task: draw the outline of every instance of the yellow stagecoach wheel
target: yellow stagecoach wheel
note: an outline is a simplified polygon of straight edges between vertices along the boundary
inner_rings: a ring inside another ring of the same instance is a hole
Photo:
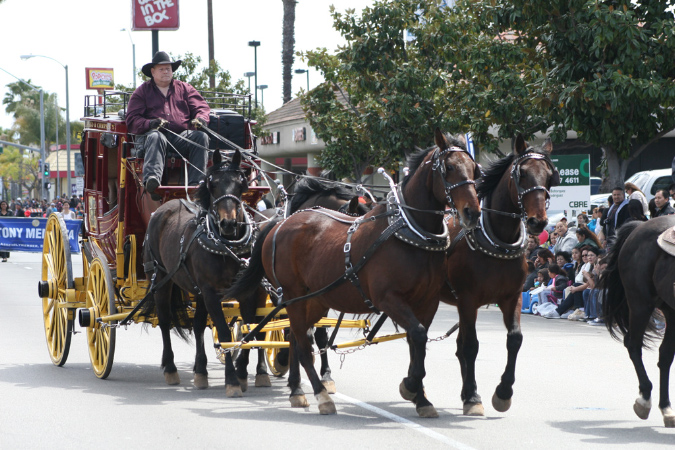
[[[288,366],[282,369],[275,366],[275,363],[277,356],[281,349],[277,348],[269,348],[265,349],[268,366],[273,375],[277,377],[281,377],[285,375],[288,370]],[[285,339],[283,329],[275,330],[267,331],[265,337],[265,342],[284,342]]]
[[[44,325],[47,345],[50,357],[53,363],[58,366],[64,365],[68,356],[73,324],[73,316],[69,317],[69,312],[67,307],[66,289],[74,289],[72,263],[66,225],[59,213],[50,215],[47,223],[44,236],[41,280],[39,284],[39,294],[42,299]]]
[[[113,325],[118,322],[102,323],[97,322],[96,318],[108,316],[116,313],[115,294],[111,274],[108,266],[97,257],[93,260],[89,270],[86,292],[86,307],[90,312],[90,317],[86,332],[90,359],[95,375],[101,379],[107,378],[112,368],[115,348],[116,328],[107,325]]]

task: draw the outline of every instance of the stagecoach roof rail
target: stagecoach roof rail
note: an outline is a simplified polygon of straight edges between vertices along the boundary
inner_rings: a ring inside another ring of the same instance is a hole
[[[126,115],[126,111],[129,100],[133,92],[120,90],[104,90],[103,95],[95,94],[85,95],[84,117],[97,117],[108,118],[112,115],[117,115],[124,120]],[[200,93],[208,104],[212,109],[227,110],[231,110],[249,119],[251,118],[251,94],[240,94],[224,92],[200,90]]]

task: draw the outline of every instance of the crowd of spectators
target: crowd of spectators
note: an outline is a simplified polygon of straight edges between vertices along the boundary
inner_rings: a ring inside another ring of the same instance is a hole
[[[36,198],[31,199],[27,197],[25,199],[19,198],[12,200],[8,203],[2,200],[2,204],[8,204],[7,209],[10,214],[2,214],[2,216],[24,217],[26,218],[37,217],[47,217],[53,212],[58,212],[62,213],[65,219],[84,219],[84,206],[82,196],[73,195],[70,199],[64,194],[55,198],[49,202],[45,199],[39,200]]]
[[[84,209],[82,196],[73,195],[69,200],[65,193],[62,196],[54,198],[50,203],[45,199],[42,200],[26,198],[18,198],[8,202],[4,200],[0,201],[0,217],[19,217],[24,218],[47,217],[53,212],[60,212],[65,220],[84,219]],[[4,250],[0,250],[0,257],[2,262],[6,262],[10,255],[9,251]]]
[[[603,292],[598,288],[598,280],[606,265],[605,258],[618,229],[625,223],[636,220],[644,221],[664,215],[675,214],[675,209],[670,205],[670,190],[658,190],[652,202],[647,202],[645,194],[631,182],[622,187],[616,187],[608,198],[608,204],[593,209],[590,217],[586,214],[579,214],[576,219],[569,222],[564,217],[549,234],[545,231],[539,236],[529,236],[526,254],[529,272],[523,287],[524,298],[531,295],[531,301],[539,303],[535,314],[550,319],[563,319],[584,321],[590,325],[602,325],[601,308]]]

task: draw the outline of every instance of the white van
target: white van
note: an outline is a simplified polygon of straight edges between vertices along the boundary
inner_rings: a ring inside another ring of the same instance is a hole
[[[671,184],[673,184],[672,171],[669,167],[668,169],[663,169],[639,172],[632,176],[626,181],[634,184],[645,194],[647,201],[651,200],[654,196],[657,190],[664,189],[668,190]]]

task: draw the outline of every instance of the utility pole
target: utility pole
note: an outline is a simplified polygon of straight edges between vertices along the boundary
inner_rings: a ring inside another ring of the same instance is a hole
[[[215,65],[214,46],[213,14],[212,0],[207,0],[207,4],[208,28],[208,38],[209,66],[210,68]],[[211,89],[215,90],[216,85],[215,82],[215,75],[211,74],[209,77],[209,85]]]

